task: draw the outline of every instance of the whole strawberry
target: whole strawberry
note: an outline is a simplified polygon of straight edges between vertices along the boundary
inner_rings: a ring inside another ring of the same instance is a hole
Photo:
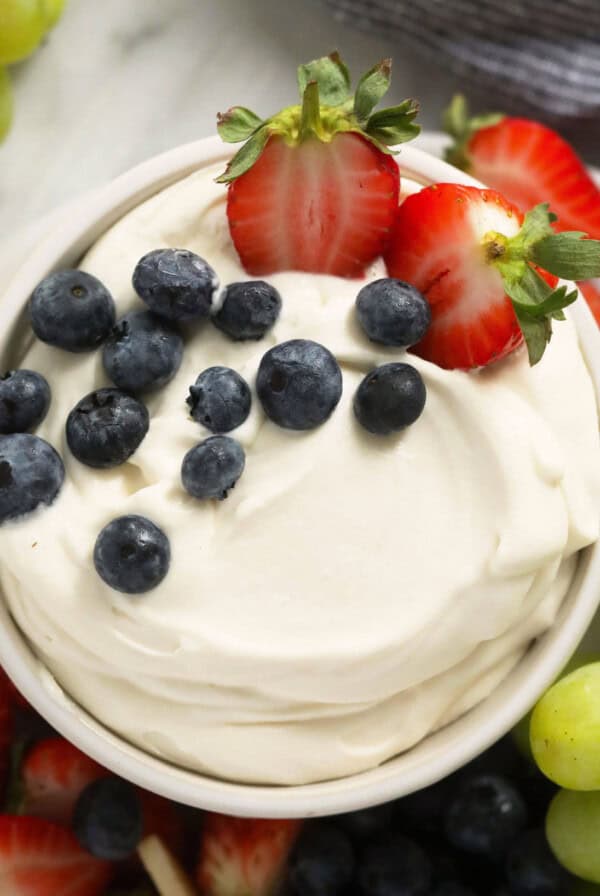
[[[562,309],[577,299],[577,290],[558,285],[556,278],[581,279],[600,275],[600,241],[584,239],[581,232],[555,233],[552,226],[556,220],[546,204],[540,204],[525,215],[496,191],[454,184],[434,184],[407,198],[399,208],[391,240],[385,258],[390,275],[411,283],[425,296],[431,308],[431,323],[425,337],[412,349],[420,356],[447,369],[469,369],[484,366],[505,356],[526,342],[531,365],[540,360],[551,337],[553,321],[565,319]]]
[[[393,108],[373,111],[390,86],[391,60],[385,59],[362,77],[353,96],[351,92],[349,72],[337,53],[299,67],[298,82],[302,102],[263,121],[247,108],[235,107],[219,117],[218,130],[223,140],[234,143],[246,141],[218,181],[229,184],[227,212],[231,236],[246,272],[257,276],[284,270],[298,270],[356,278],[385,249],[398,203],[400,177],[390,146],[415,138],[420,129],[413,122],[418,108],[410,99]]]

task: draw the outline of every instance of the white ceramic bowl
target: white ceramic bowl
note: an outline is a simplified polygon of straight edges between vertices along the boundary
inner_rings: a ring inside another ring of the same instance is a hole
[[[16,625],[0,600],[0,660],[28,700],[59,731],[102,764],[143,787],[184,803],[241,816],[298,817],[334,814],[384,802],[434,783],[470,760],[509,730],[528,710],[561,670],[589,626],[600,599],[600,542],[582,553],[577,575],[553,628],[533,645],[515,669],[489,697],[457,721],[423,740],[416,747],[372,770],[338,780],[302,786],[254,786],[222,781],[183,769],[151,755],[123,740],[69,699],[37,659],[23,632]],[[23,326],[23,309],[35,285],[52,270],[75,265],[86,249],[127,211],[161,189],[206,164],[224,160],[229,150],[213,137],[177,148],[140,165],[93,194],[85,207],[39,245],[8,286],[0,302],[0,369],[18,360],[27,328]],[[403,148],[399,159],[404,174],[424,184],[436,181],[478,183],[450,166],[412,147]],[[585,303],[581,302],[572,310],[587,362],[600,396],[600,336]]]

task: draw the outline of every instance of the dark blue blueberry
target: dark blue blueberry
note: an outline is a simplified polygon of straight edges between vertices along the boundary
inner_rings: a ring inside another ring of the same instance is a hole
[[[76,837],[83,848],[97,858],[110,861],[122,861],[134,853],[141,839],[143,831],[143,815],[139,797],[133,785],[119,778],[107,777],[96,781],[86,787],[81,794],[75,806],[72,826]]]
[[[37,436],[18,433],[0,437],[0,523],[20,517],[33,511],[42,504],[51,505],[54,501],[64,482],[65,471],[61,458],[52,446]]]
[[[282,304],[280,295],[274,287],[262,280],[237,282],[227,286],[223,293],[221,306],[218,312],[214,315],[213,320],[217,328],[234,340],[260,340],[274,324],[280,312]]]
[[[113,329],[103,347],[103,364],[107,375],[118,388],[134,393],[142,392],[163,386],[171,380],[179,369],[183,355],[183,340],[174,326],[151,312],[135,311],[124,315]]]
[[[245,380],[233,369],[221,366],[215,366],[207,369],[199,375],[194,385],[190,387],[190,394],[187,400],[193,419],[215,433],[226,433],[240,426],[248,417],[251,407],[251,392]]]
[[[452,777],[448,777],[430,786],[410,794],[396,801],[395,806],[395,813],[402,830],[409,834],[440,834],[443,830],[443,820],[448,802],[453,792],[456,780]]]
[[[115,323],[116,315],[114,302],[107,288],[95,277],[88,273],[77,270],[62,270],[49,275],[35,289],[30,300],[29,311],[33,330],[41,341],[72,352],[80,352],[96,349],[108,335]]]
[[[526,832],[517,839],[509,851],[506,862],[506,875],[511,896],[563,896],[570,891],[570,883],[573,879],[560,865],[550,850],[543,829],[535,829]]]
[[[308,823],[289,861],[289,882],[293,893],[299,896],[335,896],[343,891],[352,880],[355,866],[355,859],[352,846],[346,835],[332,824],[326,822]]]
[[[429,304],[422,294],[412,285],[401,280],[390,278],[382,278],[363,287],[358,294],[356,305],[358,320],[371,341],[386,345],[406,348],[420,341],[425,334],[431,322],[431,312]]]
[[[424,896],[429,893],[432,880],[432,870],[431,865],[424,851],[410,840],[397,833],[390,833],[378,842],[370,844],[363,852],[358,871],[358,881],[360,893],[364,896]]]
[[[361,382],[354,399],[354,412],[361,425],[370,432],[377,435],[386,435],[400,431],[414,423],[422,413],[426,399],[426,388],[422,378],[418,371],[410,365],[402,363],[388,363],[374,369]]]
[[[128,594],[141,594],[154,588],[166,577],[170,564],[170,543],[164,532],[151,521],[144,517],[136,515],[126,515],[111,521],[101,532],[96,541],[94,552],[94,561],[96,569],[101,578],[113,589]]]
[[[72,453],[81,462],[94,468],[108,468],[122,464],[135,452],[143,440],[149,428],[149,416],[146,407],[133,397],[116,389],[99,389],[82,398],[68,416],[66,427],[67,442]]]
[[[225,499],[228,493],[236,484],[244,469],[245,463],[245,454],[241,445],[232,438],[225,436],[213,436],[191,449],[186,455],[183,461],[181,475],[183,487],[192,496],[199,499]]]
[[[387,803],[382,805],[336,816],[335,821],[354,841],[365,841],[371,839],[383,831],[390,828],[394,813],[394,803]]]
[[[138,262],[133,275],[133,286],[140,297],[152,311],[169,320],[176,321],[185,321],[207,317],[209,313],[214,293],[218,286],[218,279],[215,272],[206,261],[191,251],[167,248],[151,251]]]
[[[527,821],[527,810],[522,796],[508,780],[498,775],[480,775],[463,781],[448,807],[445,818],[445,831],[448,841],[458,849],[470,853],[483,855],[495,861],[502,856],[508,846],[525,826]]]
[[[295,430],[312,429],[327,420],[339,402],[342,392],[342,374],[336,359],[328,349],[318,343],[308,340],[296,339],[279,344],[267,352],[262,358],[257,375],[257,392],[266,414],[272,421],[283,427]]]
[[[46,416],[50,405],[51,395],[49,384],[43,376],[31,370],[21,369],[7,372],[4,376],[0,377],[0,434],[20,433],[27,432],[36,428]]]

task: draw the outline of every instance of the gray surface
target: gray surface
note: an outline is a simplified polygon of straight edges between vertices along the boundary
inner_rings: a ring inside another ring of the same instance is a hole
[[[0,239],[75,196],[163,149],[213,133],[216,112],[236,103],[246,104],[267,115],[295,98],[295,65],[339,47],[356,76],[387,54],[394,56],[394,82],[389,95],[390,103],[411,95],[421,99],[421,122],[433,128],[458,83],[423,58],[419,47],[401,46],[393,35],[369,35],[336,20],[331,10],[316,0],[75,0],[71,0],[63,20],[38,54],[13,69],[16,97],[16,120],[12,133],[0,149]]]

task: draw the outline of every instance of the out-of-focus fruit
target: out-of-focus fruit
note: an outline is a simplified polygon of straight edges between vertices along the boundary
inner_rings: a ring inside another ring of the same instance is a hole
[[[600,793],[596,792],[589,793],[561,790],[554,798],[549,808],[546,821],[546,833],[548,841],[556,857],[563,866],[577,876],[595,883],[600,883],[600,850],[597,846],[600,828]]]
[[[66,4],[66,0],[42,0],[43,9],[45,18],[46,28],[49,29],[55,26],[63,14]]]
[[[13,115],[13,102],[12,87],[9,75],[5,68],[0,67],[0,141],[4,138],[8,132],[12,123]]]
[[[532,753],[541,770],[552,780],[561,786],[574,790],[600,790],[600,705],[600,661],[576,670],[558,682],[541,698],[532,715],[530,731]]]
[[[28,56],[39,44],[48,26],[48,21],[44,10],[45,0],[3,0],[0,4],[0,66],[16,62]]]

